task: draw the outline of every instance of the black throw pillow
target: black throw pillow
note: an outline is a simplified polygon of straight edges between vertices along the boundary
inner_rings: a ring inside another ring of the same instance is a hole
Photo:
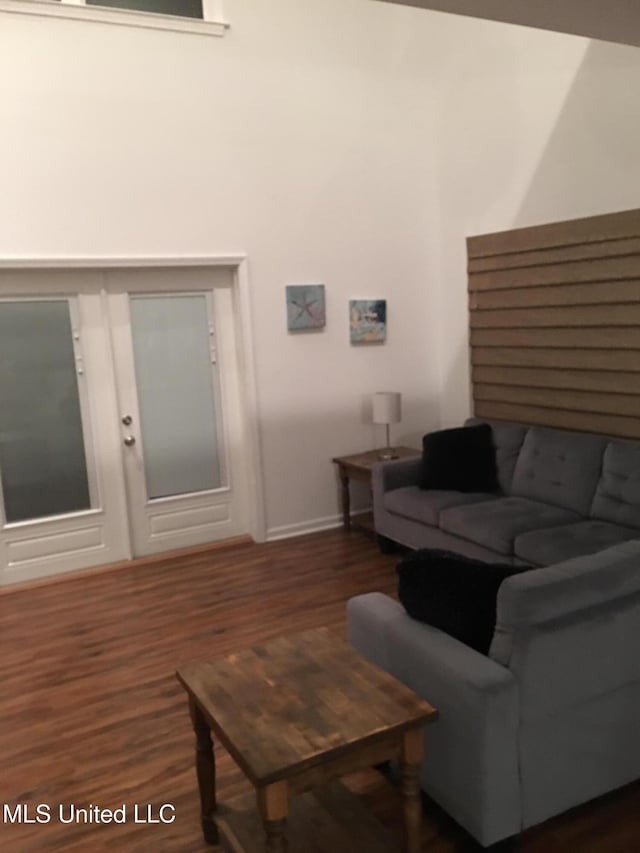
[[[443,430],[430,433],[423,437],[422,469],[419,484],[420,489],[433,489],[466,492],[491,492],[499,490],[496,463],[496,454],[491,427],[485,423],[475,425]]]
[[[399,599],[409,616],[444,631],[482,654],[488,654],[495,628],[497,592],[503,580],[515,574],[527,571],[530,567],[487,563],[447,551],[425,549],[412,552],[397,565]]]

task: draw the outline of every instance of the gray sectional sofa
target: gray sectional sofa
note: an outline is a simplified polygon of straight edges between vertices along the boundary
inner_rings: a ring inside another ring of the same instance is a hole
[[[413,548],[443,548],[488,561],[541,566],[589,553],[640,537],[640,443],[609,439],[602,436],[531,426],[494,422],[492,426],[501,494],[469,493],[421,490],[418,485],[421,462],[420,457],[377,465],[373,475],[374,518],[377,535]]]
[[[423,492],[416,489],[414,460],[385,463],[376,471],[375,518],[385,535],[409,546],[445,548],[493,561],[531,564],[535,568],[504,580],[498,593],[496,629],[487,657],[437,629],[410,618],[396,600],[375,592],[353,598],[348,605],[348,637],[356,648],[440,709],[439,722],[425,730],[425,758],[421,778],[422,787],[485,847],[552,816],[640,777],[640,445],[597,436],[497,423],[493,424],[502,496]]]

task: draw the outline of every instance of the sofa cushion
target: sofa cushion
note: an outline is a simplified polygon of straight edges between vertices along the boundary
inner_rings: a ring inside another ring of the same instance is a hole
[[[635,529],[596,520],[585,520],[574,524],[567,524],[545,529],[530,531],[518,536],[515,541],[514,551],[519,558],[535,565],[544,566],[584,555],[591,554],[620,543],[640,538],[640,531]]]
[[[527,433],[515,469],[511,490],[512,494],[572,510],[584,516],[588,516],[599,478],[604,450],[608,440],[599,436],[532,426]]]
[[[383,498],[383,505],[386,510],[397,515],[416,521],[437,527],[441,510],[451,506],[474,503],[495,499],[495,494],[473,493],[466,493],[454,491],[434,490],[423,490],[416,486],[408,486],[386,492]]]
[[[522,567],[487,563],[446,551],[424,549],[411,553],[397,565],[398,583],[398,596],[409,616],[444,631],[483,654],[487,654],[493,637],[496,618],[496,603],[498,588],[505,578],[526,570]]]
[[[496,463],[496,456],[490,425],[482,423],[473,426],[442,430],[430,433],[423,437],[423,463],[419,486],[423,489],[433,489],[466,492],[489,492],[498,490]]]
[[[467,420],[467,424],[471,425],[485,422],[490,425],[496,454],[496,463],[498,482],[501,491],[505,493],[510,492],[515,467],[528,427],[521,424],[493,421],[482,421],[475,418]]]
[[[591,509],[590,516],[619,524],[640,528],[640,444],[622,441],[610,441],[604,452],[602,471]]]
[[[528,531],[551,527],[556,525],[573,523],[581,520],[577,513],[522,497],[508,496],[480,503],[449,508],[441,511],[439,525],[442,530],[487,547],[501,554],[510,555],[514,553],[514,541],[520,535]]]

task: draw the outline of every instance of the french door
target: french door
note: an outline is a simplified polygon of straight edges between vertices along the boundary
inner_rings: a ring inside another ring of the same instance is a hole
[[[119,421],[133,550],[137,556],[197,544],[247,532],[247,501],[243,452],[239,372],[237,368],[231,286],[211,287],[209,271],[189,270],[180,272],[180,290],[176,289],[175,270],[138,271],[111,271],[107,276],[109,321],[111,325],[119,411]]]
[[[243,417],[231,269],[195,269],[17,272],[0,274],[0,490],[2,517],[0,540],[0,578],[6,583],[204,543],[245,533],[248,529],[248,496]]]

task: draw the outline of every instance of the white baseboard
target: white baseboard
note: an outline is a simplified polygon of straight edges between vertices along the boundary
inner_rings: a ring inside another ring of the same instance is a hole
[[[274,541],[303,535],[330,529],[334,529],[342,526],[342,515],[337,514],[329,516],[298,523],[270,528],[267,531],[267,541]],[[371,512],[371,508],[356,511],[352,513],[352,517]]]

